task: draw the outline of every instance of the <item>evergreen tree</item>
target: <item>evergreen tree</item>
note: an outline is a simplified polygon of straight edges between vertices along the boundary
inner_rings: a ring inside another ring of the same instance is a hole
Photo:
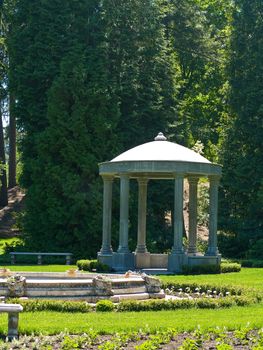
[[[226,141],[223,161],[224,165],[221,211],[221,225],[227,231],[231,232],[233,240],[229,244],[237,248],[225,250],[230,254],[240,255],[244,256],[246,251],[255,244],[260,247],[258,239],[263,239],[263,146],[262,140],[263,130],[263,67],[262,63],[263,51],[263,5],[261,0],[240,0],[234,17],[231,47],[231,58],[229,70],[231,90],[230,101],[233,118]]]
[[[113,87],[108,84],[108,72],[106,63],[106,56],[102,10],[99,1],[95,0],[90,2],[80,1],[71,4],[71,23],[66,42],[69,49],[61,60],[58,75],[54,76],[52,86],[47,92],[47,127],[41,132],[35,133],[37,159],[34,160],[31,176],[33,183],[29,186],[27,196],[27,210],[24,220],[24,227],[26,234],[26,243],[29,248],[36,249],[46,249],[59,251],[70,250],[77,256],[94,256],[99,247],[101,239],[101,211],[102,200],[100,192],[101,188],[101,181],[98,177],[98,162],[105,160],[114,148],[114,142],[115,138],[113,133],[118,115],[117,101],[112,92]]]
[[[24,133],[22,144],[24,164],[23,184],[27,187],[27,209],[24,221],[27,245],[33,249],[72,250],[76,256],[93,256],[98,249],[101,241],[102,183],[98,176],[98,162],[109,159],[123,150],[142,142],[151,140],[158,131],[165,129],[167,122],[172,115],[173,83],[170,77],[169,58],[166,54],[166,42],[164,36],[164,29],[160,19],[159,7],[149,0],[145,1],[131,0],[124,4],[110,0],[77,1],[60,3],[51,1],[29,3],[20,0],[15,18],[13,34],[10,43],[12,55],[12,86],[18,98],[16,109],[19,119],[20,126]]]
[[[129,0],[124,3],[114,0],[106,0],[104,4],[107,29],[108,62],[110,66],[111,78],[115,86],[120,108],[120,116],[116,131],[119,141],[119,153],[142,143],[152,141],[159,131],[167,132],[168,126],[175,118],[175,83],[173,79],[173,69],[168,40],[165,35],[165,26],[163,21],[164,13],[161,1],[141,0]],[[168,231],[172,231],[166,226],[165,213],[171,209],[171,201],[167,199],[167,195],[171,197],[170,186],[166,183],[150,182],[148,188],[148,208],[147,231],[152,251],[172,243],[167,243]],[[131,180],[130,203],[130,226],[129,233],[131,240],[131,248],[135,248],[137,233],[137,184]],[[161,193],[161,199],[156,203],[156,196]],[[116,217],[118,217],[118,203],[116,207]]]
[[[174,63],[174,73],[177,86],[177,120],[171,124],[170,132],[174,139],[186,146],[192,147],[198,139],[204,144],[204,155],[214,161],[218,161],[218,156],[221,139],[221,134],[227,121],[227,110],[226,97],[228,90],[227,78],[225,68],[228,57],[229,37],[231,30],[232,2],[219,0],[213,1],[186,0],[182,2],[171,1],[164,1],[168,4],[165,19],[167,33],[173,48],[172,54]]]
[[[5,107],[7,100],[7,87],[6,89],[7,81],[7,66],[8,68],[7,59],[6,36],[6,25],[4,13],[4,7],[2,2],[0,2],[0,207],[4,207],[8,204],[7,181],[6,168],[5,145],[4,138],[3,119],[5,114]]]
[[[107,28],[108,57],[112,79],[117,88],[116,92],[120,105],[120,117],[117,130],[120,141],[120,150],[125,150],[141,143],[153,140],[157,132],[161,130],[166,131],[168,123],[174,119],[174,86],[171,62],[168,52],[168,43],[165,37],[165,28],[162,22],[163,16],[160,1],[142,0],[129,0],[124,3],[114,0],[104,0],[105,17]]]
[[[18,127],[24,136],[20,145],[22,153],[23,166],[22,185],[27,188],[36,180],[32,178],[36,160],[38,156],[37,151],[38,135],[48,126],[47,111],[47,91],[51,87],[53,80],[59,73],[59,67],[61,59],[69,49],[67,41],[72,15],[69,1],[34,1],[18,0],[16,4],[16,10],[12,19],[12,29],[8,42],[10,62],[10,68],[9,83],[11,94],[15,95],[16,103],[14,109],[14,113],[18,123]]]

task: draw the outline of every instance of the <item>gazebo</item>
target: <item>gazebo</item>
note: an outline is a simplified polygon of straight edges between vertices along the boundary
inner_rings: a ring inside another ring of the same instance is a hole
[[[170,272],[180,272],[184,265],[192,266],[197,265],[219,265],[221,257],[217,247],[217,225],[218,189],[221,172],[221,166],[213,163],[194,151],[175,143],[169,142],[163,134],[159,133],[152,142],[144,143],[125,152],[110,161],[99,164],[99,170],[102,177],[104,186],[103,197],[103,217],[102,246],[98,254],[98,260],[108,265],[117,271],[124,271],[128,269],[166,269]],[[170,254],[152,254],[147,250],[146,242],[147,185],[149,180],[174,179],[174,219],[173,226],[174,238]],[[197,197],[198,181],[200,177],[209,177],[209,235],[207,252],[203,255],[197,251]],[[137,243],[135,251],[131,252],[128,245],[129,227],[129,182],[134,179],[138,181],[138,220]],[[112,191],[113,182],[115,178],[120,178],[120,207],[119,230],[119,246],[116,252],[113,252],[111,244]],[[183,204],[184,182],[185,177],[189,183],[189,243],[186,251],[183,246]]]

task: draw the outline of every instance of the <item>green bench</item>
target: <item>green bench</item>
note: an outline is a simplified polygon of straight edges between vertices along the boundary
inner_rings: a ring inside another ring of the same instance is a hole
[[[70,265],[71,261],[72,253],[53,253],[35,252],[10,252],[11,260],[11,264],[15,264],[16,260],[16,256],[37,256],[37,264],[40,265],[42,264],[42,256],[65,256],[66,260],[66,265]]]

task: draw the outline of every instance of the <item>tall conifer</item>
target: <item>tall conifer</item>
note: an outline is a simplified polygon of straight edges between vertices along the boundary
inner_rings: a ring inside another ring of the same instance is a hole
[[[225,144],[224,161],[223,187],[221,209],[221,219],[222,227],[232,232],[236,240],[235,244],[236,249],[233,254],[244,254],[259,238],[263,239],[263,137],[263,67],[262,63],[263,51],[263,10],[262,1],[258,0],[238,0],[239,7],[235,14],[233,26],[234,26],[231,51],[230,74],[231,93],[230,100],[233,117],[233,121]]]

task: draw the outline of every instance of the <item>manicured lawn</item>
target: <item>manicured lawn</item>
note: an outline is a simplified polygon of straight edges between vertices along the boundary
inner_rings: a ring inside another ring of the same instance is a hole
[[[4,267],[10,270],[10,271],[31,272],[64,272],[70,269],[77,269],[76,265],[7,265],[3,266],[0,266],[0,268],[3,268]]]
[[[138,312],[128,312],[118,313],[114,312],[98,313],[84,313],[34,312],[25,312],[20,314],[19,328],[21,333],[31,334],[33,333],[56,334],[66,330],[70,333],[75,334],[79,334],[84,332],[91,328],[101,333],[111,333],[124,331],[137,331],[141,328],[144,329],[148,327],[153,331],[157,329],[166,329],[170,327],[175,328],[179,331],[187,331],[195,329],[198,325],[203,329],[207,329],[217,327],[226,327],[231,330],[246,326],[249,323],[251,327],[259,328],[263,328],[263,303],[242,307],[234,307],[226,309],[180,309],[174,311]],[[244,268],[241,272],[217,275],[179,276],[161,276],[160,278],[164,281],[187,283],[195,283],[217,285],[233,285],[254,288],[263,292],[263,269],[249,269]],[[63,265],[34,265],[30,266],[12,265],[7,267],[14,271],[46,271],[63,272],[70,268],[77,268],[73,265],[69,266]],[[6,334],[7,330],[7,314],[0,314],[0,334]]]
[[[165,282],[191,283],[195,283],[217,285],[221,286],[224,285],[233,285],[237,286],[253,288],[258,289],[263,291],[263,268],[242,268],[240,272],[234,273],[228,273],[215,275],[211,274],[212,275],[191,275],[185,276],[181,275],[173,276],[159,276],[160,279]]]
[[[112,312],[102,313],[82,313],[30,312],[20,314],[19,328],[21,333],[33,333],[55,334],[66,330],[70,333],[77,334],[84,332],[91,328],[101,333],[111,333],[123,331],[137,331],[148,327],[152,330],[161,329],[165,329],[170,327],[178,329],[180,331],[186,331],[195,329],[198,325],[203,329],[207,329],[217,327],[226,327],[231,330],[246,326],[249,323],[252,328],[259,328],[263,327],[263,304],[258,304],[247,307],[235,307],[228,309],[210,310],[197,310],[193,309],[187,310],[166,311],[152,312],[134,312],[116,313]],[[7,315],[0,314],[0,333],[6,334],[7,330]]]

